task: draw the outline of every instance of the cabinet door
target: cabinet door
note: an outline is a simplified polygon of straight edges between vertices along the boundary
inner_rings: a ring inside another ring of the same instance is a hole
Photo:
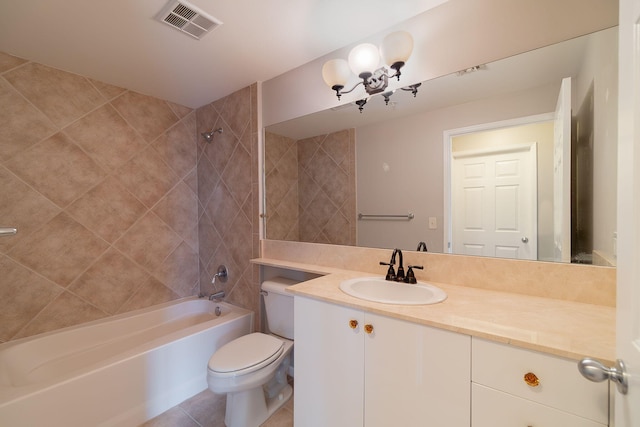
[[[427,426],[468,427],[470,423],[470,337],[404,321],[366,313],[365,324],[373,326],[373,331],[365,336],[365,427],[414,426]]]
[[[364,357],[363,328],[363,312],[352,309],[301,297],[295,297],[294,316],[294,374],[294,426],[299,427],[354,427],[363,426],[363,361]],[[349,323],[353,320],[358,323],[353,329]]]

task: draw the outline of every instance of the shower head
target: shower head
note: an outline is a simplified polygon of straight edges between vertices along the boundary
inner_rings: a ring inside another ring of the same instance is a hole
[[[202,137],[206,140],[205,141],[209,143],[212,142],[215,133],[223,133],[223,129],[222,128],[219,128],[206,132],[201,133]]]

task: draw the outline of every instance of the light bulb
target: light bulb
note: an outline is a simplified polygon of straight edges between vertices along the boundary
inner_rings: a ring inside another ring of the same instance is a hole
[[[343,59],[332,59],[325,63],[322,68],[322,75],[325,82],[329,87],[335,90],[336,86],[344,87],[351,73],[347,61]]]
[[[380,53],[385,63],[390,67],[399,69],[410,58],[413,48],[413,39],[410,33],[403,31],[397,31],[386,36],[383,41],[380,47]]]
[[[365,79],[371,76],[378,66],[380,59],[378,49],[375,45],[368,43],[364,43],[353,48],[349,54],[348,58],[348,62],[351,69],[358,77]]]

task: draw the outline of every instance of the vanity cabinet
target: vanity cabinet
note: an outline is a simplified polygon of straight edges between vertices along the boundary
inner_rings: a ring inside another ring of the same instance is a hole
[[[468,427],[470,423],[470,351],[471,339],[467,336],[308,298],[295,296],[295,350],[294,420],[297,427],[350,427],[427,426]]]
[[[510,427],[514,426],[549,427],[602,427],[608,425],[609,409],[609,391],[607,383],[597,383],[589,382],[580,375],[575,361],[480,339],[473,337],[472,345],[472,427]]]

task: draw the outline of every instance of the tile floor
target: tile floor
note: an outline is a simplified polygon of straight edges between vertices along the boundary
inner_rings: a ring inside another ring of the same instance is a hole
[[[208,390],[206,390],[172,408],[143,424],[139,427],[225,427],[223,418],[225,403],[226,401],[224,396],[216,395]],[[261,427],[293,427],[293,396],[288,402],[271,416]]]

